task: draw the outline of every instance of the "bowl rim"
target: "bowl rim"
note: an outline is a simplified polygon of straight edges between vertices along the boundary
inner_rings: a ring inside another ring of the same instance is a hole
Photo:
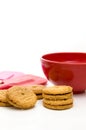
[[[67,64],[76,65],[86,65],[86,62],[68,62],[60,61],[62,62],[58,61],[50,60],[43,57],[50,55],[61,54],[77,54],[86,55],[86,52],[55,52],[53,53],[47,53],[43,55],[42,55],[40,59],[42,60],[40,61],[44,61],[52,63],[64,64],[69,65]]]

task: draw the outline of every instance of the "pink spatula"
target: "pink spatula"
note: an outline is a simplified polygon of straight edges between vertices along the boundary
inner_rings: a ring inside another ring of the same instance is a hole
[[[27,86],[32,85],[38,85],[36,84],[41,85],[48,83],[46,82],[48,81],[44,78],[37,76],[29,74],[25,74],[20,76],[12,78],[11,78],[7,80],[5,80],[5,81],[1,86],[0,84],[0,89],[7,89],[15,85]]]

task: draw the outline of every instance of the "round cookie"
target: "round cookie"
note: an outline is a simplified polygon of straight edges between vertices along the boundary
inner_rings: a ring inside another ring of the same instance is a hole
[[[49,108],[47,109],[59,110],[63,110],[71,108],[73,105],[73,104],[64,105],[60,106],[62,105],[57,105],[57,106],[44,103],[43,102],[44,107]]]
[[[39,94],[43,92],[41,91],[47,86],[41,85],[34,85],[29,87],[34,91],[35,94]]]
[[[33,91],[26,87],[14,86],[12,87],[11,88],[7,90],[7,99],[9,103],[13,106],[17,108],[24,109],[28,109],[34,107],[34,105],[35,105],[37,100],[37,96],[35,95]]]
[[[62,85],[58,86],[48,87],[44,89],[43,88],[43,93],[48,94],[53,94],[51,95],[59,94],[63,94],[61,95],[65,94],[73,92],[72,91],[72,87],[63,85],[61,86]]]
[[[0,106],[4,107],[7,106],[11,106],[7,101],[7,97],[6,96],[7,90],[0,90]]]
[[[32,85],[34,86],[29,86],[29,89],[30,87],[32,91],[36,94],[37,98],[38,99],[42,99],[43,98],[42,93],[43,89],[47,86],[41,85]]]
[[[67,99],[72,98],[73,94],[71,91],[70,93],[64,94],[54,94],[56,95],[52,94],[47,94],[43,93],[43,96],[42,94],[43,98],[45,98],[51,100],[63,99]]]
[[[60,100],[51,100],[43,99],[43,103],[50,105],[57,106],[61,106],[66,105],[73,104],[73,99],[71,98],[72,99]]]

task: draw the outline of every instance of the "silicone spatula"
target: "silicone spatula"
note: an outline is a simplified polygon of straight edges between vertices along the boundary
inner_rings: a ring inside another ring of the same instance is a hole
[[[6,81],[4,84],[0,85],[0,89],[7,89],[15,85],[27,86],[31,85],[35,85],[39,84],[42,85],[47,83],[47,80],[44,78],[37,76],[29,74],[24,75],[20,76],[19,76],[15,78],[12,78]]]

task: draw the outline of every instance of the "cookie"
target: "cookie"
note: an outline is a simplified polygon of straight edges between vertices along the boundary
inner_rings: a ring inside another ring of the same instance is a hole
[[[53,100],[60,99],[66,99],[71,98],[73,94],[72,89],[72,87],[68,86],[54,86],[52,87],[48,87],[44,89],[43,90],[43,97],[47,99],[53,99],[51,100],[55,99]]]
[[[59,94],[53,95],[55,94],[46,94],[44,93],[42,94],[43,98],[50,99],[48,100],[52,99],[51,100],[63,99],[67,99],[72,98],[73,94],[73,92],[69,92],[71,93],[63,94]]]
[[[33,91],[26,87],[14,86],[10,88],[7,90],[7,101],[13,106],[17,108],[23,109],[27,109],[31,108],[35,106],[37,100],[37,96],[35,95]]]
[[[43,98],[42,93],[43,89],[47,86],[41,85],[32,85],[34,86],[29,86],[29,89],[30,87],[32,91],[36,94],[37,98],[38,99],[42,99]]]
[[[43,103],[50,105],[57,106],[62,106],[66,105],[73,104],[73,99],[71,97],[70,99],[62,100],[53,100],[43,99]]]
[[[4,107],[7,106],[5,107],[10,106],[11,106],[7,101],[7,97],[6,96],[7,90],[0,90],[0,106]]]
[[[68,109],[74,106],[73,105],[73,104],[64,105],[60,106],[62,105],[58,105],[56,106],[44,103],[43,102],[44,107],[49,108],[47,109],[59,110],[63,110]]]
[[[61,95],[66,94],[73,92],[72,91],[72,87],[63,85],[62,87],[61,85],[59,86],[48,87],[44,89],[43,88],[43,93],[51,95],[63,94]]]

